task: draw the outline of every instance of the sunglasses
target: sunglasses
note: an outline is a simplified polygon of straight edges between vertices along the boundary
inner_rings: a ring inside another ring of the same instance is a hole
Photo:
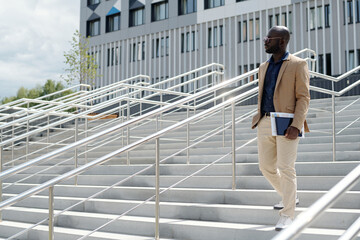
[[[274,37],[268,38],[270,37],[264,37],[263,40],[265,44],[270,43],[272,39],[280,39],[283,37]]]

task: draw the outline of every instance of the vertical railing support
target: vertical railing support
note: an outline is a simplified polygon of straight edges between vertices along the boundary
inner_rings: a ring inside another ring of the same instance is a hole
[[[13,144],[15,143],[13,140],[12,145],[12,159],[10,160],[14,160],[14,149],[15,145]],[[15,134],[14,131],[14,124],[12,127],[12,137],[13,139]],[[12,117],[12,121],[16,120],[14,119],[16,118]],[[14,162],[13,161],[12,166],[14,166]]]
[[[190,152],[189,148],[190,144],[190,125],[191,124],[187,123],[187,136],[186,140],[187,144],[187,164],[190,164],[190,160],[189,158]],[[187,118],[189,118],[189,107],[187,110]]]
[[[127,102],[127,119],[129,122],[130,118],[130,95],[129,91],[130,91],[128,88],[128,98],[129,98]],[[131,144],[130,143],[130,129],[131,128],[127,127],[127,145]],[[130,158],[129,154],[130,154],[128,150],[126,153],[126,159],[127,165],[130,165],[130,161],[129,157]]]
[[[49,188],[49,218],[48,222],[49,232],[49,240],[53,240],[54,238],[54,193],[53,191],[54,187],[52,186],[50,187]]]
[[[232,105],[232,190],[235,190],[236,188],[236,148],[235,123],[235,102],[233,102]]]
[[[76,118],[75,121],[75,127],[74,142],[77,142],[78,140],[78,118]],[[76,147],[74,151],[74,157],[75,163],[74,161],[75,170],[78,166],[78,148]],[[77,185],[77,174],[75,177],[75,185]]]
[[[48,127],[47,130],[47,142],[49,145],[50,139],[50,128]],[[50,126],[49,125],[50,121],[50,117],[48,114],[47,119],[47,126]],[[47,152],[49,149],[50,148],[47,148]]]
[[[2,172],[3,160],[3,148],[4,147],[0,146],[0,172]],[[0,202],[2,202],[2,190],[3,186],[2,184],[2,180],[0,180]],[[0,223],[2,220],[2,210],[0,210]]]
[[[155,192],[156,190],[155,197],[156,195],[155,204],[155,240],[159,240],[159,226],[160,210],[159,201],[160,203],[159,196],[160,198],[159,194],[160,182],[159,184],[160,178],[160,166],[159,168],[160,162],[160,139],[158,138],[156,138],[156,150],[155,148],[156,154],[156,181]]]
[[[28,161],[29,151],[29,136],[27,136],[26,139],[26,161]],[[29,124],[30,124],[28,119],[27,122],[27,133],[29,133]]]
[[[336,96],[332,95],[332,134],[333,142],[332,146],[333,158],[333,162],[337,161],[336,160],[336,135],[335,130],[336,132],[336,125],[335,127],[336,122],[335,117],[335,97]],[[334,92],[334,82],[332,82],[332,89]]]
[[[223,108],[222,111],[222,127],[223,129],[222,134],[223,132],[222,136],[223,134],[223,139],[222,143],[224,148],[225,146],[225,108]],[[223,97],[223,101],[224,103],[224,99]]]
[[[85,131],[85,138],[89,137],[88,136],[88,132],[89,126],[88,127],[89,121],[87,117],[85,119],[85,127],[84,125]],[[88,148],[88,144],[86,144],[85,147],[85,164],[88,163],[88,156],[87,152]]]

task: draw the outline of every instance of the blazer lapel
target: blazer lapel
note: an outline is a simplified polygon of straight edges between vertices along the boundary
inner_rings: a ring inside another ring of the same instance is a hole
[[[266,62],[263,68],[259,69],[261,72],[260,76],[261,76],[263,77],[259,78],[259,97],[260,101],[262,99],[263,89],[265,79],[266,75],[266,72],[269,65],[269,62]]]
[[[275,88],[274,92],[276,92],[276,90],[282,78],[282,76],[286,68],[287,67],[291,57],[291,56],[289,53],[288,59],[283,62],[278,75]]]

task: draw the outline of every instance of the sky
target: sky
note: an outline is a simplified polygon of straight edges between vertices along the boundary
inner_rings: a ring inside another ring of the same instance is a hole
[[[16,96],[18,89],[22,86],[29,89],[36,87],[37,85],[44,85],[47,79],[51,79],[57,81],[61,81],[60,75],[65,73],[64,52],[70,49],[70,41],[75,30],[79,29],[80,13],[80,0],[12,0],[8,1],[2,0],[0,7],[0,100],[5,97]]]

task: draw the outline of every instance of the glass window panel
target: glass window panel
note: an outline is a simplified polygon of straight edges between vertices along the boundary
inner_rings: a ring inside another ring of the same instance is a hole
[[[318,28],[322,28],[323,26],[323,21],[322,23],[323,15],[323,11],[322,6],[321,6],[317,8],[317,26]]]
[[[310,10],[310,30],[315,29],[315,9],[313,8],[311,9]]]
[[[287,21],[286,17],[286,13],[282,13],[281,18],[281,25],[286,26],[287,26],[287,22],[286,19]]]
[[[249,39],[250,41],[253,40],[253,19],[249,20]]]
[[[214,36],[213,37],[214,41],[213,39],[214,43],[214,47],[218,46],[217,45],[217,39],[218,41],[217,37],[218,31],[217,32],[217,27],[214,27]]]
[[[243,24],[243,32],[242,37],[243,35],[243,41],[247,41],[247,21],[244,21]]]

